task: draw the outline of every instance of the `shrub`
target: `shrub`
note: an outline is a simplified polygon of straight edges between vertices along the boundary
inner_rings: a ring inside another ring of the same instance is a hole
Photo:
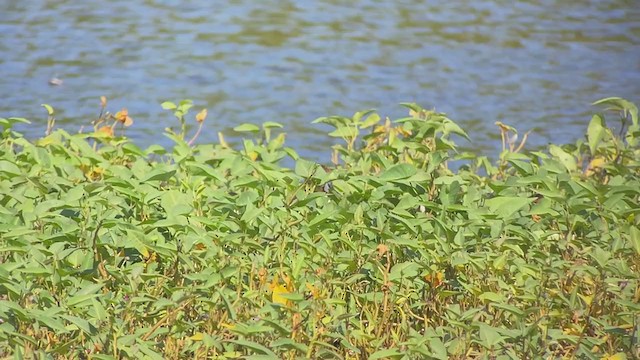
[[[357,113],[351,118],[335,116],[315,120],[335,127],[329,136],[344,139],[345,145],[334,145],[331,167],[300,158],[285,142],[280,123],[244,124],[234,129],[247,137],[236,151],[220,136],[220,144],[193,145],[196,136],[185,142],[190,101],[162,104],[181,121],[180,133],[166,133],[176,143],[171,150],[155,145],[143,150],[118,133],[133,122],[125,108],[113,116],[105,111],[106,99],[92,132],[73,134],[54,128],[54,110],[47,106],[50,126],[45,137],[30,142],[11,128],[20,118],[0,119],[0,261],[0,352],[3,356],[51,358],[347,358],[493,358],[610,357],[639,356],[640,284],[639,131],[637,107],[624,99],[611,98],[598,101],[622,116],[617,134],[607,125],[603,114],[593,115],[585,139],[573,145],[550,145],[547,151],[524,152],[526,136],[516,145],[516,129],[498,122],[503,149],[495,166],[485,157],[457,152],[453,137],[468,138],[467,134],[445,115],[408,103],[409,117],[392,121],[370,111]],[[292,169],[281,165],[286,157],[296,161]],[[200,125],[206,120],[206,110],[195,117]],[[449,161],[463,162],[455,172],[448,165]]]

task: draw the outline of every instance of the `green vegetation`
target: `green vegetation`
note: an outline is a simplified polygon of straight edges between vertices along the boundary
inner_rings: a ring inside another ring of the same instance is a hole
[[[335,128],[329,135],[345,142],[332,148],[335,166],[326,167],[301,158],[285,145],[280,123],[242,124],[235,129],[246,137],[237,151],[220,135],[220,144],[193,145],[197,134],[188,137],[191,101],[162,104],[180,120],[180,133],[166,132],[175,143],[171,150],[155,145],[143,150],[121,135],[133,121],[125,110],[110,115],[102,98],[102,110],[92,132],[73,134],[55,128],[54,108],[47,106],[49,128],[45,137],[31,142],[11,128],[20,118],[0,119],[3,130],[0,140],[0,355],[21,358],[236,358],[255,359],[334,358],[338,359],[595,358],[621,359],[640,356],[640,131],[637,107],[624,99],[610,98],[596,103],[614,111],[615,132],[605,124],[604,115],[594,115],[584,138],[573,145],[551,145],[547,151],[523,152],[526,136],[518,143],[515,129],[498,122],[503,149],[496,164],[483,157],[457,152],[452,137],[466,138],[468,134],[444,115],[406,103],[410,116],[392,122],[373,112],[358,112],[352,118],[328,117],[315,120]],[[463,164],[454,172],[446,164],[457,159]],[[201,127],[207,115],[203,109],[195,118]],[[293,158],[294,168],[282,167],[284,158]]]

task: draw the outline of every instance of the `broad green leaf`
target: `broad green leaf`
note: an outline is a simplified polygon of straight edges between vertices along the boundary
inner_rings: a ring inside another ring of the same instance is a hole
[[[175,103],[168,101],[166,101],[161,104],[161,107],[166,110],[174,110],[178,107],[177,106]]]
[[[178,215],[184,215],[190,213],[192,210],[193,199],[192,196],[182,192],[178,190],[170,190],[163,193],[161,197],[161,205],[165,210],[167,215],[174,217]]]
[[[430,343],[430,347],[432,351],[432,356],[436,358],[437,359],[444,360],[448,359],[447,349],[442,341],[439,337],[435,337],[437,338],[432,338],[429,343]]]
[[[352,126],[342,126],[331,132],[327,135],[334,137],[346,138],[350,138],[354,137],[358,135],[358,130],[356,127]]]
[[[504,302],[504,296],[500,294],[493,292],[486,292],[478,296],[479,299],[485,301],[499,303]]]
[[[394,265],[391,269],[389,275],[389,280],[391,281],[398,280],[402,278],[412,278],[418,275],[420,269],[420,265],[414,262],[405,262],[399,263]]]
[[[281,338],[277,340],[276,340],[271,343],[271,347],[273,348],[277,348],[294,349],[299,351],[305,353],[308,351],[308,347],[306,344],[293,341],[293,340],[286,338]]]
[[[17,117],[12,117],[8,118],[0,118],[0,123],[4,128],[8,128],[12,127],[15,123],[21,123],[30,124],[32,123],[28,120],[23,118]]]
[[[509,218],[518,211],[532,202],[534,198],[519,197],[507,196],[499,196],[485,201],[485,205],[489,208],[492,213],[496,214],[502,218]]]
[[[588,127],[587,134],[589,145],[591,156],[595,155],[599,144],[606,134],[606,127],[604,123],[604,118],[597,114],[592,117]]]
[[[365,129],[375,125],[379,123],[381,119],[380,115],[376,113],[372,113],[359,125],[361,129]]]
[[[315,173],[319,165],[312,161],[307,160],[303,159],[297,159],[295,166],[295,173],[299,176],[304,178],[308,178],[312,177]]]
[[[638,113],[638,107],[631,102],[625,99],[617,97],[610,97],[603,99],[599,100],[593,103],[593,105],[605,105],[609,106],[608,110],[617,110],[623,112],[626,117],[626,114],[630,114],[632,119],[632,125],[639,126]]]
[[[67,333],[68,331],[63,322],[60,320],[47,315],[43,312],[39,310],[32,310],[33,319],[38,322],[54,331],[61,333]]]
[[[187,165],[192,175],[199,176],[204,176],[221,182],[225,181],[225,180],[219,170],[218,170],[213,167],[206,164],[196,163],[192,162]]]
[[[505,338],[498,332],[496,328],[485,324],[480,324],[479,328],[480,344],[488,349],[494,349],[496,345],[498,345],[503,342]]]
[[[72,307],[77,307],[88,306],[94,304],[90,301],[100,296],[100,294],[96,293],[92,294],[82,294],[71,297],[67,299],[67,306]]]
[[[385,349],[383,350],[379,350],[375,352],[368,357],[369,360],[382,359],[399,359],[403,357],[404,357],[404,353],[400,352],[396,349]]]
[[[136,342],[137,348],[141,353],[145,355],[145,357],[139,356],[142,358],[146,358],[154,360],[163,360],[164,358],[161,353],[159,353],[153,349],[152,349],[139,338],[138,337]]]
[[[235,127],[234,128],[233,130],[237,132],[252,132],[256,133],[260,131],[260,129],[257,125],[253,124],[246,123]]]
[[[575,157],[568,153],[560,147],[556,145],[550,145],[549,148],[550,153],[562,163],[566,168],[569,172],[573,172],[577,170],[577,163]]]
[[[142,179],[140,180],[143,184],[144,183],[152,181],[167,181],[171,178],[176,174],[176,170],[168,170],[160,168],[161,169],[157,169],[153,170]]]
[[[0,176],[2,176],[6,178],[11,178],[19,175],[23,173],[22,172],[18,166],[12,162],[10,162],[6,160],[0,160]]]
[[[247,348],[259,353],[265,355],[273,356],[274,359],[279,359],[276,354],[271,351],[271,350],[260,344],[252,341],[244,340],[227,340],[227,342],[230,342],[245,348]]]
[[[77,316],[65,315],[64,314],[59,316],[65,319],[72,324],[66,327],[71,330],[75,330],[73,328],[74,326],[79,329],[86,334],[90,336],[97,334],[97,329],[91,324],[86,320]]]
[[[379,177],[380,180],[385,181],[394,181],[409,178],[417,173],[417,169],[413,165],[407,164],[396,164],[382,172]]]
[[[446,135],[450,134],[448,133],[453,133],[464,137],[465,139],[470,140],[470,139],[466,132],[458,125],[452,121],[450,120],[444,122],[443,127],[443,133]]]

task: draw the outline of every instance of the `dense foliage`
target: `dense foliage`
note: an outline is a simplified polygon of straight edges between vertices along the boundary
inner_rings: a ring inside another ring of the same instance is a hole
[[[640,139],[637,107],[621,98],[609,98],[597,103],[614,111],[615,134],[601,113],[591,118],[585,139],[566,146],[551,145],[547,151],[524,152],[526,134],[519,143],[515,129],[498,122],[503,150],[496,164],[473,154],[457,152],[452,136],[461,140],[468,135],[443,114],[404,103],[411,115],[393,122],[373,112],[360,112],[351,117],[327,117],[315,121],[335,127],[329,135],[345,141],[333,147],[333,167],[322,166],[301,158],[287,146],[279,123],[245,124],[235,128],[246,137],[237,151],[220,135],[220,144],[193,145],[196,136],[185,142],[190,101],[162,104],[181,120],[180,132],[166,132],[176,145],[170,150],[154,145],[143,151],[121,134],[134,121],[125,110],[112,114],[102,111],[92,132],[73,134],[55,128],[54,112],[48,105],[49,125],[46,136],[30,142],[13,129],[19,118],[0,119],[3,130],[0,140],[0,354],[17,358],[284,358],[389,359],[541,358],[569,357],[622,359],[639,355],[640,315]],[[207,111],[195,116],[200,130]],[[457,159],[455,172],[447,165]]]

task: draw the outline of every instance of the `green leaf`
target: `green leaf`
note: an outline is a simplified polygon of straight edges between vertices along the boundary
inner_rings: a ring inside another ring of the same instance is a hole
[[[59,320],[47,315],[41,310],[32,310],[33,317],[35,321],[37,321],[43,325],[57,332],[63,333],[67,333],[68,331],[64,324]]]
[[[453,133],[464,137],[465,139],[470,140],[469,136],[468,135],[462,128],[452,121],[447,119],[449,121],[445,121],[443,125],[443,134],[448,135],[449,133]]]
[[[574,172],[577,168],[577,163],[575,157],[568,153],[560,147],[556,145],[549,145],[549,152],[556,158],[566,167],[569,172]]]
[[[19,167],[15,164],[6,160],[0,160],[0,176],[5,174],[5,177],[11,178],[19,175],[23,173],[22,172]]]
[[[500,294],[493,292],[486,292],[478,296],[479,300],[491,302],[500,303],[504,301],[504,296]]]
[[[41,106],[45,108],[47,112],[48,116],[52,116],[54,113],[54,108],[47,104],[41,104]]]
[[[490,326],[485,324],[480,324],[479,328],[480,344],[488,349],[493,349],[497,345],[504,341],[504,337],[498,332],[496,328]]]
[[[168,101],[166,101],[161,104],[161,105],[163,109],[168,110],[174,110],[178,107],[177,106],[175,103]]]
[[[361,129],[365,129],[369,127],[373,126],[379,123],[381,119],[380,115],[376,113],[372,113],[359,125]]]
[[[242,347],[250,349],[264,355],[274,356],[274,359],[279,359],[275,353],[274,353],[269,349],[262,345],[258,343],[246,340],[227,340],[227,341],[238,345]]]
[[[492,213],[496,214],[502,218],[508,218],[521,209],[532,202],[534,198],[519,197],[507,196],[499,196],[494,198],[486,200],[485,204],[489,209]]]
[[[76,316],[66,315],[60,315],[60,317],[65,319],[71,323],[72,325],[66,327],[69,328],[76,327],[86,334],[91,336],[97,333],[97,329],[91,324],[86,320]]]
[[[146,355],[146,357],[141,357],[143,356],[137,355],[141,358],[146,358],[154,360],[163,360],[164,358],[161,354],[156,351],[152,349],[139,338],[136,338],[137,348],[142,354]]]
[[[191,195],[182,192],[178,190],[168,190],[163,193],[161,197],[161,205],[165,210],[168,216],[168,218],[172,218],[178,215],[184,215],[190,213],[192,210],[193,199]]]
[[[591,105],[605,105],[609,106],[606,110],[615,110],[623,112],[624,115],[630,114],[631,116],[633,125],[637,126],[639,125],[638,118],[638,107],[631,102],[625,99],[618,97],[609,97],[596,101]]]
[[[298,161],[296,161],[295,168],[295,173],[299,176],[303,178],[309,178],[314,175],[317,170],[318,164],[315,163],[315,162],[303,159],[298,159]]]
[[[276,340],[271,343],[271,347],[276,348],[294,349],[299,351],[305,353],[308,351],[308,346],[305,344],[296,342],[290,339],[286,338],[281,338],[277,340]]]
[[[399,350],[393,349],[383,349],[385,350],[380,350],[375,352],[369,356],[368,360],[382,359],[395,358],[399,359],[403,357],[404,353],[397,351]]]
[[[89,300],[91,300],[100,296],[100,294],[81,294],[69,298],[68,300],[67,298],[67,306],[72,307],[76,306],[77,307],[82,307],[82,303],[87,303],[83,305],[90,305],[94,304]]]
[[[321,117],[316,119],[311,123],[315,124],[318,123],[322,123],[330,125],[336,128],[344,126],[346,126],[353,121],[349,118],[340,116],[332,116],[328,117]]]
[[[413,278],[417,276],[420,269],[420,265],[414,262],[401,262],[403,263],[398,263],[393,266],[390,271],[389,276],[390,281],[398,280],[402,278],[404,279],[409,278]]]
[[[275,128],[283,128],[283,125],[279,123],[271,121],[266,121],[268,122],[263,123],[262,126],[264,129]]]
[[[167,152],[165,148],[159,145],[153,144],[155,145],[151,145],[144,151],[146,154],[150,154],[163,155]]]
[[[209,165],[205,164],[191,162],[187,166],[191,174],[197,176],[202,176],[222,182],[224,181],[223,175],[218,172],[218,170]]]
[[[358,135],[358,129],[354,126],[343,126],[329,133],[328,135],[332,137],[349,138],[350,138],[354,137]]]
[[[587,133],[589,146],[591,155],[595,155],[599,144],[604,137],[606,133],[606,128],[603,117],[599,115],[594,115],[591,120],[588,127]]]
[[[257,125],[248,123],[244,123],[246,124],[242,124],[234,128],[233,130],[237,132],[252,132],[256,133],[260,131],[260,129]]]
[[[9,118],[0,118],[0,125],[1,125],[5,128],[9,128],[13,126],[13,124],[20,122],[19,123],[31,124],[32,123],[28,120],[23,118],[17,117],[11,117]]]
[[[143,184],[144,183],[152,181],[167,181],[171,178],[176,174],[176,170],[168,170],[160,168],[158,169],[152,170],[147,176],[140,180]]]
[[[630,226],[630,239],[632,246],[635,250],[638,255],[640,255],[640,230],[638,227],[634,226]]]
[[[449,358],[447,352],[445,345],[440,338],[437,337],[435,338],[430,339],[430,347],[432,351],[432,356],[438,359],[445,360]]]
[[[392,181],[409,178],[417,173],[417,169],[413,165],[407,164],[396,164],[387,169],[381,174],[380,173],[379,179],[383,181]]]
[[[259,208],[256,207],[252,204],[248,204],[240,220],[246,223],[250,223],[260,215],[260,214],[266,209],[261,207]]]

